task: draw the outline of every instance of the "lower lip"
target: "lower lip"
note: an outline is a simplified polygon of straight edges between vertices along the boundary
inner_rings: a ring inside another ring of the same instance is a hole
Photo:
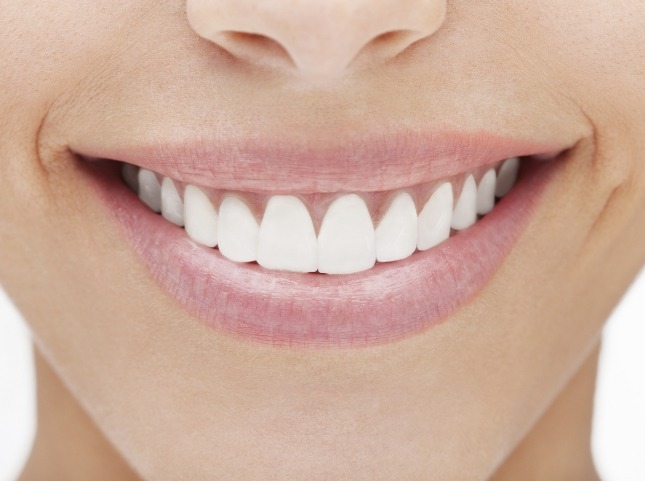
[[[471,228],[458,234],[436,247],[395,263],[378,264],[371,270],[351,275],[333,276],[317,274],[298,274],[266,270],[255,264],[234,263],[220,255],[219,251],[201,246],[189,239],[183,230],[150,211],[121,181],[115,168],[97,174],[98,170],[90,170],[88,178],[134,250],[160,285],[189,312],[209,327],[238,339],[276,346],[284,346],[356,348],[394,342],[423,332],[440,323],[469,301],[488,283],[518,240],[542,194],[556,162],[523,162],[523,171],[517,184],[490,214],[480,220]]]

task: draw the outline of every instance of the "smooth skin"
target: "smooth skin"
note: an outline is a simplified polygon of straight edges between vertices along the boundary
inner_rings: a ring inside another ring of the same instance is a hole
[[[0,176],[4,180],[0,206],[0,281],[32,327],[37,359],[39,426],[33,452],[20,481],[47,479],[86,480],[282,480],[585,481],[597,479],[589,448],[593,393],[602,325],[645,261],[645,62],[643,44],[645,3],[637,1],[456,1],[346,0],[331,1],[151,0],[43,1],[0,2]],[[526,230],[492,281],[467,305],[430,331],[397,343],[355,350],[280,349],[239,341],[205,328],[153,283],[86,182],[69,150],[87,145],[118,145],[124,139],[162,139],[206,125],[221,133],[245,131],[317,141],[341,132],[371,132],[385,121],[421,127],[441,125],[572,139],[576,146],[557,171]],[[249,16],[256,36],[220,36],[223,30],[247,29]],[[419,36],[383,35],[395,28]]]

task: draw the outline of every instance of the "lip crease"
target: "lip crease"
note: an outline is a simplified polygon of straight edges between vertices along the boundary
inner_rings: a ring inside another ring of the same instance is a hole
[[[120,180],[116,163],[81,163],[91,184],[130,245],[159,285],[184,308],[208,327],[241,340],[277,346],[354,348],[393,342],[418,334],[441,322],[472,299],[491,279],[518,240],[559,161],[549,162],[525,159],[516,185],[492,211],[473,226],[428,251],[418,252],[403,261],[376,265],[373,269],[356,274],[333,276],[314,274],[298,274],[266,270],[255,264],[238,264],[225,258],[216,250],[200,246],[188,238],[183,230],[151,212]],[[252,186],[265,188],[276,183],[294,192],[291,172],[283,178],[279,173],[293,162],[293,157],[283,157],[281,167],[266,173],[271,161],[258,159],[255,171],[252,162],[243,162],[244,168],[234,169],[230,151],[214,162],[204,144],[192,145],[192,155],[180,156],[177,148],[128,150],[131,155],[116,157],[185,181],[223,185],[228,182],[238,190]],[[489,137],[483,136],[478,144],[480,150],[474,160],[461,156],[455,166],[450,163],[465,149],[462,137],[453,137],[453,143],[434,150],[427,166],[415,167],[415,172],[406,176],[406,182],[423,175],[443,176],[498,157],[520,155],[508,144],[492,149]],[[299,189],[321,188],[332,183],[346,157],[339,163],[336,159],[320,167],[329,174],[318,184],[306,180],[316,175],[315,161],[307,164],[307,178],[302,171],[294,177]],[[361,185],[362,190],[394,185],[388,176],[397,176],[408,163],[398,163],[378,182],[366,174]],[[359,172],[365,173],[365,166],[354,164],[343,187],[350,190]],[[383,159],[375,156],[368,170],[387,166]],[[565,149],[548,149],[535,152],[544,157]]]
[[[393,190],[452,177],[512,157],[528,157],[536,155],[546,158],[557,156],[569,146],[557,145],[506,137],[482,131],[472,133],[445,131],[422,132],[416,131],[401,131],[363,137],[352,137],[344,141],[339,137],[325,144],[318,140],[316,145],[305,142],[280,142],[268,137],[218,140],[205,136],[192,140],[173,141],[168,139],[161,143],[122,145],[114,148],[90,146],[70,146],[73,153],[86,158],[101,158],[125,162],[149,169],[178,181],[216,189],[242,191],[267,194],[302,194],[348,192],[369,192]]]

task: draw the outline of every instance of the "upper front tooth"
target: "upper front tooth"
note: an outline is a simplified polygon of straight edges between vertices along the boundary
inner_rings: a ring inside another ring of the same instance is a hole
[[[315,272],[318,266],[317,240],[312,220],[307,208],[297,196],[277,195],[271,197],[266,207],[263,219],[259,231],[257,260],[260,265],[269,269],[283,270],[295,272]]]
[[[451,224],[452,228],[456,230],[463,230],[473,225],[477,219],[477,187],[473,176],[469,175],[463,186],[461,194],[454,209]]]
[[[477,191],[477,214],[484,215],[488,213],[493,209],[495,202],[496,178],[496,174],[494,169],[490,169],[481,179]]]
[[[452,185],[448,181],[436,189],[432,196],[427,202],[418,217],[418,233],[417,246],[419,250],[426,250],[437,245],[449,237],[450,233],[453,205],[453,198]]]
[[[502,165],[499,171],[497,179],[496,196],[501,197],[505,196],[511,189],[514,185],[518,174],[520,163],[519,158],[515,157],[506,160]]]
[[[184,191],[184,212],[185,228],[188,235],[195,241],[209,247],[213,247],[217,245],[218,237],[218,217],[215,209],[206,194],[197,187],[191,185],[187,185]]]
[[[336,199],[330,206],[323,220],[318,239],[318,270],[323,273],[334,274],[345,274],[363,271],[371,268],[375,264],[376,258],[375,234],[370,214],[365,203],[362,198],[354,194],[349,194]]]
[[[375,231],[376,253],[377,260],[380,262],[386,262],[400,260],[408,257],[415,251],[417,244],[417,216],[416,207],[414,201],[410,195],[406,193],[401,193],[396,196],[391,203],[385,215],[381,220]]]
[[[161,187],[155,173],[149,170],[141,168],[138,173],[139,195],[140,200],[157,213],[161,212]]]
[[[161,189],[161,209],[163,217],[175,224],[179,226],[184,226],[183,203],[174,183],[172,179],[165,177],[162,182]]]
[[[222,202],[219,209],[218,232],[218,244],[220,252],[229,259],[238,262],[251,262],[256,260],[257,256],[259,225],[255,217],[249,208],[243,201],[236,197],[228,196]]]

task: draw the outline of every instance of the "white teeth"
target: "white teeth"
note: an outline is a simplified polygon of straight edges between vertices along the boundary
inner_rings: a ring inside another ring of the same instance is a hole
[[[161,211],[164,218],[179,226],[184,226],[183,203],[174,183],[172,179],[165,177],[162,182],[161,187]]]
[[[514,157],[506,160],[502,165],[499,171],[497,179],[496,196],[499,197],[504,197],[513,187],[517,178],[520,162],[519,158]]]
[[[257,256],[259,225],[255,217],[247,205],[237,197],[229,196],[224,199],[220,205],[217,236],[219,249],[222,254],[229,259],[238,262],[251,262],[256,260]]]
[[[454,198],[452,182],[444,182],[435,190],[418,215],[413,195],[419,195],[426,188],[394,194],[376,229],[364,199],[357,194],[345,194],[332,201],[323,219],[318,237],[308,208],[298,196],[278,195],[269,198],[262,221],[258,220],[242,196],[230,193],[216,194],[224,197],[218,211],[206,193],[194,185],[185,185],[183,200],[174,181],[166,176],[160,184],[156,173],[130,164],[123,164],[120,176],[148,207],[176,225],[185,227],[187,235],[197,243],[210,247],[218,246],[222,256],[236,262],[256,262],[263,267],[269,269],[305,273],[317,271],[328,274],[349,274],[371,269],[377,261],[382,263],[402,260],[412,255],[416,249],[424,252],[449,238],[452,230],[465,230],[477,222],[478,215],[487,215],[495,206],[496,197],[503,197],[514,187],[520,167],[520,157],[505,160],[498,171],[491,167],[481,178],[478,186],[472,173],[466,177],[458,200]],[[379,194],[374,199],[384,198]],[[317,204],[311,208],[319,209]]]
[[[387,262],[399,260],[409,257],[416,250],[417,242],[417,216],[416,207],[414,201],[410,195],[406,193],[401,193],[394,198],[385,215],[381,220],[375,231],[376,253],[377,260],[380,262]]]
[[[453,205],[453,198],[452,185],[449,183],[445,183],[436,189],[432,196],[427,202],[418,217],[418,233],[417,246],[419,250],[426,250],[437,245],[449,237],[450,233]]]
[[[142,202],[155,212],[160,213],[161,211],[161,187],[155,173],[149,170],[141,168],[138,173],[139,197]]]
[[[122,167],[122,177],[127,185],[133,192],[138,193],[138,174],[139,168],[133,164],[124,163]]]
[[[276,269],[297,272],[315,272],[317,268],[317,241],[312,219],[306,207],[298,197],[292,196],[277,195],[270,198],[265,210],[263,220],[260,227],[257,260],[260,265],[269,269]]]
[[[490,169],[481,179],[477,191],[477,213],[481,215],[487,214],[494,208],[495,202],[496,178],[496,173],[494,169]]]
[[[217,245],[218,237],[218,218],[217,213],[214,208],[207,195],[198,188],[192,185],[187,185],[184,192],[184,211],[185,229],[190,238],[199,243],[209,247],[213,247]]]
[[[464,184],[459,198],[454,209],[452,218],[451,227],[456,230],[463,230],[473,225],[477,219],[477,186],[473,176],[469,175]]]
[[[375,264],[376,258],[375,235],[371,217],[366,205],[362,198],[354,194],[349,194],[336,199],[330,206],[323,220],[318,239],[318,268],[319,272],[330,274],[345,274],[363,271],[371,268]]]

